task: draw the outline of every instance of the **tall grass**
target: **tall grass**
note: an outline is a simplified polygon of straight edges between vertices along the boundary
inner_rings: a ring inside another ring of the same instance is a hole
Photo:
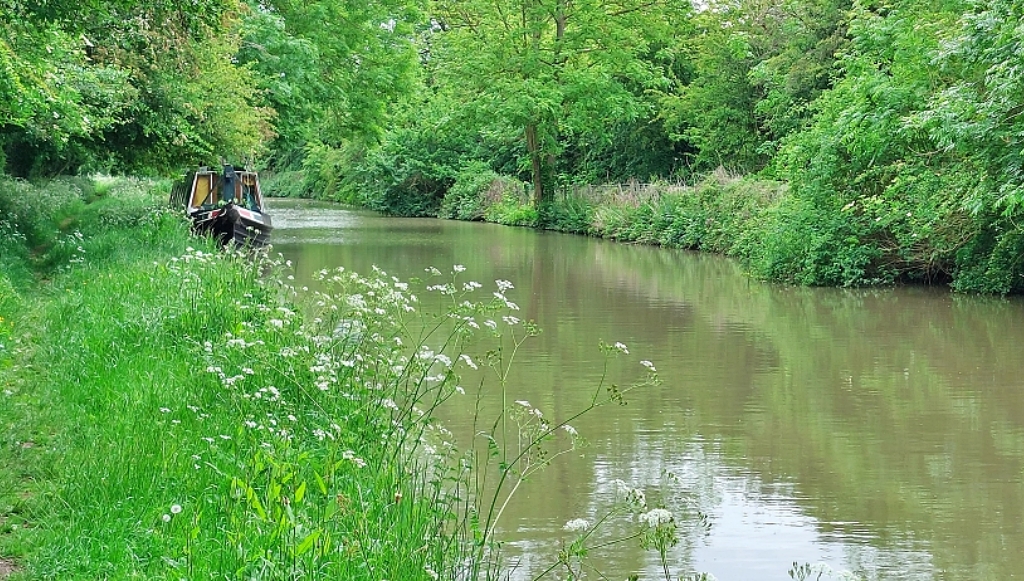
[[[15,181],[3,184],[22,198],[3,201],[19,213],[6,227],[19,233],[4,244],[41,247],[5,264],[0,282],[0,412],[9,428],[0,451],[0,556],[16,556],[25,579],[320,579],[437,579],[500,578],[504,573],[496,533],[506,507],[528,477],[577,443],[571,417],[555,420],[504,392],[519,346],[537,331],[515,315],[519,307],[505,296],[512,283],[497,281],[494,289],[463,278],[461,266],[446,274],[432,268],[420,300],[407,284],[378,271],[362,276],[342,270],[320,273],[317,290],[293,287],[286,266],[264,257],[225,252],[206,240],[190,238],[185,223],[159,206],[163,187],[140,182],[116,181],[92,186],[67,182],[46,189]],[[478,389],[499,389],[506,403],[494,418],[478,417],[482,444],[460,451],[434,413],[447,399],[466,396],[460,375],[490,376]],[[620,400],[625,389],[598,384],[588,410]],[[471,356],[465,348],[486,343],[486,353]]]

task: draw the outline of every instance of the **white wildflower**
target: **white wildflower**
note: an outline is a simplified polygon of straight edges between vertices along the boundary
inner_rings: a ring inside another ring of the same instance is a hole
[[[629,353],[627,346],[621,342],[616,342],[614,345],[615,348],[625,354]]]
[[[562,429],[571,436],[574,437],[578,436],[578,431],[572,426],[568,424],[562,425]]]
[[[644,523],[653,528],[672,522],[673,518],[673,514],[665,509],[657,508],[649,511],[649,512],[639,515],[639,520]]]
[[[177,504],[173,504],[170,508],[170,513],[174,515],[180,514],[183,510],[181,505]]]
[[[475,370],[478,369],[477,364],[471,359],[469,355],[463,354],[459,358],[464,361],[466,365]]]
[[[453,266],[453,271],[457,273],[465,272],[466,268],[464,265],[458,264]]]
[[[628,485],[620,479],[616,479],[614,483],[619,494],[622,494],[627,504],[630,504],[640,508],[646,509],[646,498],[645,494],[641,489],[632,487]]]
[[[501,293],[503,293],[509,290],[514,288],[513,284],[506,280],[499,279],[495,281],[498,288]]]
[[[591,527],[591,523],[585,519],[581,518],[576,518],[565,523],[562,530],[573,532],[587,531]]]
[[[652,372],[656,372],[656,369],[652,362],[647,360],[643,360],[639,362],[641,363],[640,364],[645,367]]]

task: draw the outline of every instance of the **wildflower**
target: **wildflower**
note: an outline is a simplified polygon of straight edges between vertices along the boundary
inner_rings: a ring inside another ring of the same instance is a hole
[[[519,405],[527,408],[531,408],[532,407],[530,403],[526,400],[518,400],[514,402]]]
[[[656,369],[652,362],[651,362],[647,360],[643,360],[639,362],[641,363],[640,364],[648,369],[652,372],[656,372]]]
[[[573,532],[587,531],[591,527],[591,523],[585,519],[577,518],[564,523],[563,530]]]
[[[498,324],[494,321],[489,319],[484,322],[485,326],[486,326],[493,330],[496,330]]]
[[[393,400],[386,398],[380,403],[383,407],[397,411],[399,408],[397,404]]]
[[[161,407],[159,411],[162,413],[170,413],[171,410],[170,409],[165,407]]]
[[[181,505],[177,504],[173,504],[170,508],[170,513],[174,515],[180,514],[183,510]]]
[[[460,265],[458,264],[453,266],[453,268],[454,272],[459,273],[463,272],[467,269],[464,265]]]
[[[620,342],[615,342],[614,347],[620,351],[625,354],[629,353],[628,349],[626,345]]]
[[[644,523],[653,528],[673,521],[673,514],[665,509],[657,508],[649,511],[649,512],[639,515],[639,520]]]
[[[511,326],[518,325],[516,324],[520,323],[520,319],[516,317],[512,316],[504,316],[503,321],[507,324]]]
[[[562,429],[571,436],[574,437],[578,436],[578,431],[572,426],[568,424],[562,425]]]
[[[514,288],[513,284],[506,280],[499,279],[495,281],[495,282],[500,292],[503,293],[509,290]]]
[[[478,369],[477,364],[471,359],[469,355],[463,354],[459,358],[464,361],[466,365],[475,370]]]
[[[166,513],[162,515],[162,521],[165,523],[169,523],[171,520],[171,515]]]
[[[357,466],[361,468],[366,466],[366,462],[360,458],[356,457],[354,451],[350,450],[346,450],[343,454],[343,458],[352,462]]]
[[[633,505],[640,508],[646,509],[647,506],[645,493],[640,488],[633,488],[620,479],[616,479],[614,483],[618,492],[623,495],[627,504]]]

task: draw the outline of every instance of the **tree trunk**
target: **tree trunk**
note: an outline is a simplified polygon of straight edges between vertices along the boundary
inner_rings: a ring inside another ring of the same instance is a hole
[[[536,124],[531,123],[526,126],[526,136],[527,148],[531,161],[532,170],[531,176],[533,187],[533,203],[534,207],[539,207],[544,200],[544,195],[542,173],[542,163],[540,147]]]

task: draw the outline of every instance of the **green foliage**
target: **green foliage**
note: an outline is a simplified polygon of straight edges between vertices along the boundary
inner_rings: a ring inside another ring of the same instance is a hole
[[[758,171],[767,164],[779,140],[804,126],[809,116],[809,106],[821,92],[831,86],[835,55],[844,45],[846,11],[850,3],[845,0],[816,0],[773,3],[742,1],[736,4],[712,3],[714,9],[704,11],[695,19],[700,31],[688,41],[694,77],[677,92],[666,94],[662,100],[663,115],[671,135],[694,149],[690,162],[690,171],[699,174],[721,167],[745,172]]]
[[[269,161],[277,170],[297,170],[305,147],[313,142],[339,146],[349,140],[373,140],[380,136],[395,101],[412,90],[417,56],[412,43],[413,27],[422,21],[415,2],[400,0],[369,2],[353,0],[331,0],[308,3],[279,0],[272,2],[253,3],[242,29],[244,41],[238,52],[240,62],[249,63],[258,74],[258,84],[267,105],[276,112],[278,137],[273,144],[274,151]]]
[[[502,176],[490,169],[483,162],[470,162],[457,175],[455,182],[447,192],[438,212],[438,217],[462,220],[482,220],[492,205],[499,203],[508,196],[517,196],[525,190],[525,184]]]
[[[302,198],[311,197],[311,192],[307,189],[305,173],[299,171],[265,171],[260,176],[261,187],[267,196],[289,198]]]
[[[672,83],[664,63],[671,62],[674,48],[671,39],[685,24],[687,5],[667,2],[627,2],[614,6],[548,0],[517,2],[505,7],[488,2],[435,2],[438,30],[431,35],[430,65],[437,81],[452,89],[461,106],[472,109],[477,123],[489,132],[513,136],[524,145],[517,167],[530,173],[536,196],[552,186],[552,163],[564,150],[563,136],[583,135],[591,143],[606,143],[610,140],[609,125],[649,118],[654,108],[644,91],[666,89]]]
[[[478,142],[470,127],[460,123],[461,117],[446,110],[452,104],[442,95],[435,95],[425,104],[410,104],[395,116],[395,123],[382,142],[376,145],[353,141],[338,149],[322,145],[309,147],[304,169],[309,190],[317,197],[356,203],[393,215],[436,216],[443,199],[464,166],[473,162]]]
[[[210,0],[190,4],[188,8],[169,9],[161,3],[108,3],[90,8],[72,3],[55,3],[44,8],[20,5],[4,17],[0,37],[0,86],[5,102],[15,106],[3,111],[4,126],[0,136],[9,169],[17,175],[30,176],[97,170],[171,171],[180,166],[219,161],[219,155],[235,159],[252,158],[271,135],[270,111],[260,107],[253,71],[232,61],[239,44],[237,15],[242,12],[240,5],[230,1]]]
[[[792,183],[793,199],[773,211],[767,223],[769,234],[760,248],[751,245],[747,253],[755,273],[806,284],[860,285],[892,282],[896,280],[951,281],[957,289],[1004,293],[1022,290],[1013,256],[1020,236],[1011,219],[1016,212],[1014,190],[1020,182],[1018,154],[1001,135],[1014,129],[1015,72],[1003,76],[1007,62],[996,47],[1005,34],[986,27],[1010,14],[1008,6],[992,5],[964,15],[958,2],[928,6],[908,0],[881,12],[858,6],[850,20],[851,49],[841,60],[846,75],[814,103],[815,116],[812,125],[786,139],[774,163],[777,173]],[[990,82],[990,90],[973,89]]]
[[[577,234],[590,234],[592,230],[592,224],[595,210],[594,205],[583,196],[569,195],[544,205],[540,208],[539,223],[546,228],[559,231]]]
[[[484,216],[487,221],[510,226],[524,226],[533,227],[538,225],[540,220],[540,213],[537,207],[521,193],[505,193],[501,199],[486,209]]]

